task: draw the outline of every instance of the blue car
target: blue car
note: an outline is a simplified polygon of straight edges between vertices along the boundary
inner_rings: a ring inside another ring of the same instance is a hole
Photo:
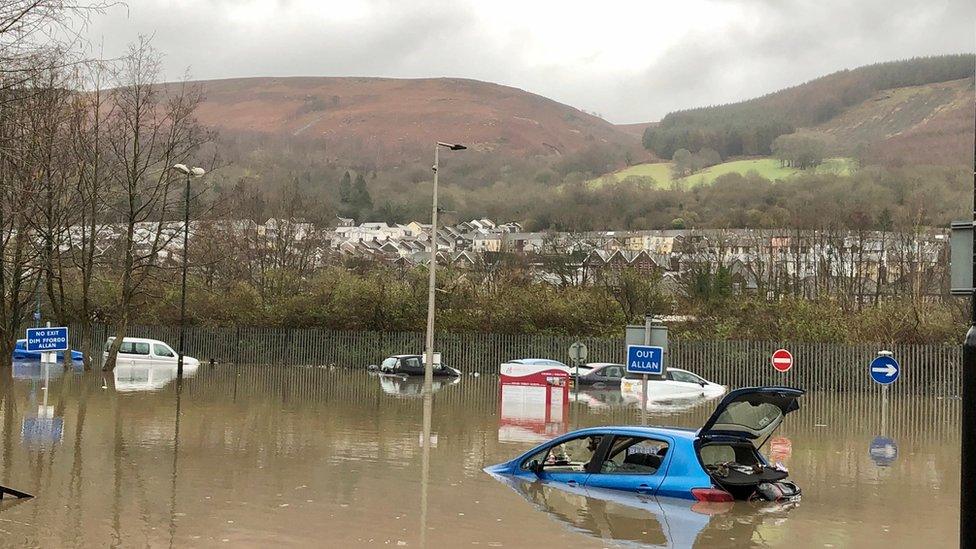
[[[41,358],[41,352],[35,351],[27,351],[26,339],[19,339],[16,342],[12,357],[14,361],[39,361]],[[83,353],[76,350],[70,350],[72,361],[79,362],[83,361]],[[60,362],[64,360],[64,352],[57,352],[57,360]]]
[[[799,497],[792,483],[784,482],[788,475],[784,468],[770,464],[758,451],[782,422],[786,415],[798,409],[798,399],[805,391],[784,387],[752,387],[735,390],[726,395],[701,429],[626,426],[586,428],[569,433],[536,447],[510,461],[486,468],[487,473],[564,484],[568,486],[620,490],[640,494],[715,502],[750,499],[773,490],[783,492],[779,500]]]

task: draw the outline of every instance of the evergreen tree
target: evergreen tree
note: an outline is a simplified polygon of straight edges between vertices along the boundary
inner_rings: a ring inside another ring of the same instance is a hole
[[[347,170],[342,177],[339,186],[339,199],[341,203],[348,204],[351,202],[352,194],[352,185],[350,173]]]
[[[355,184],[352,193],[351,200],[351,204],[359,211],[361,215],[365,212],[372,209],[373,205],[372,198],[367,188],[365,179],[361,173],[358,173],[356,177]]]

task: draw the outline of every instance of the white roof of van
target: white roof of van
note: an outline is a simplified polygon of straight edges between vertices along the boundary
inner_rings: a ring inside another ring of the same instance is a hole
[[[124,337],[122,342],[141,343],[157,343],[170,345],[164,341],[152,339],[144,338]],[[117,339],[113,336],[108,338],[109,341],[114,341],[112,340]]]

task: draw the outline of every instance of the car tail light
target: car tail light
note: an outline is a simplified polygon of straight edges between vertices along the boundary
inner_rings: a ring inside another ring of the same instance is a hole
[[[697,501],[704,502],[730,502],[734,501],[733,496],[727,491],[716,488],[695,488],[690,491]]]

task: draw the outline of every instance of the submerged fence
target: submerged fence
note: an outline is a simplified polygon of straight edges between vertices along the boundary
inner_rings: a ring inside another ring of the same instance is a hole
[[[869,363],[884,346],[871,344],[795,343],[744,341],[679,341],[671,341],[666,364],[671,367],[686,368],[712,381],[732,386],[783,384],[814,390],[841,391],[876,391],[880,388],[869,377]],[[189,327],[186,332],[186,353],[205,362],[212,360],[219,363],[324,366],[363,368],[393,354],[421,353],[424,346],[424,333],[345,332],[315,329],[231,328]],[[511,359],[532,357],[551,358],[568,362],[568,348],[574,341],[583,341],[589,348],[589,360],[595,362],[623,362],[625,353],[623,339],[577,338],[566,336],[465,333],[457,334],[437,334],[435,347],[442,355],[443,362],[467,372],[496,374],[501,363]],[[959,396],[961,385],[961,347],[950,345],[887,345],[901,365],[901,377],[890,389],[891,394],[925,394],[948,397]],[[164,340],[175,346],[179,338],[179,328],[170,326],[132,326],[126,335]],[[785,374],[775,372],[770,365],[770,354],[780,347],[788,348],[794,354],[794,367]],[[92,326],[95,356],[101,357],[106,339],[114,334],[108,326]],[[81,326],[72,326],[71,335],[76,348],[80,343]]]

